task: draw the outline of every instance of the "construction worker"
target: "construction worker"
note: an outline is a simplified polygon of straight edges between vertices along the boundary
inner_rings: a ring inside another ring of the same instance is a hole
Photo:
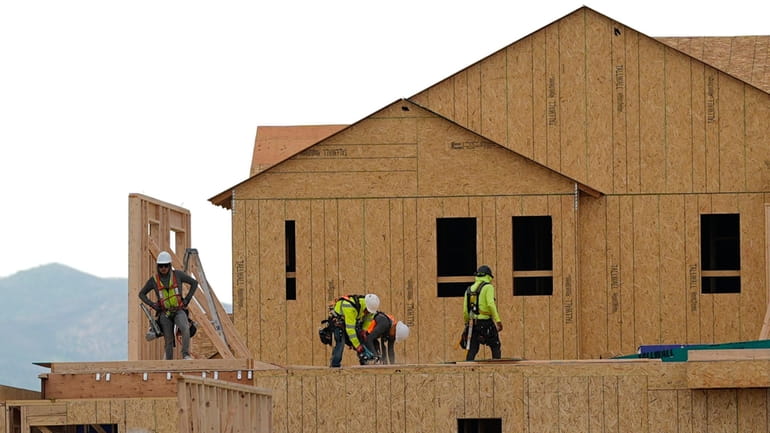
[[[358,353],[359,361],[362,365],[367,363],[374,358],[374,354],[362,344],[358,337],[358,333],[366,315],[372,315],[376,313],[380,303],[379,297],[375,294],[364,295],[346,295],[336,299],[330,309],[330,322],[334,324],[333,329],[335,342],[330,362],[330,366],[335,368],[340,367],[346,342]]]
[[[465,291],[463,307],[463,315],[470,342],[463,346],[467,349],[466,361],[474,360],[481,343],[490,347],[493,359],[499,359],[501,355],[501,345],[498,333],[504,329],[495,303],[495,290],[492,284],[493,275],[489,266],[482,264],[475,273],[475,282]]]
[[[172,269],[172,258],[168,252],[162,251],[156,259],[157,273],[149,278],[139,294],[139,299],[157,312],[158,322],[164,335],[165,345],[165,352],[164,359],[169,360],[173,359],[174,337],[174,325],[181,335],[182,345],[182,356],[184,360],[192,359],[190,352],[190,323],[187,309],[194,296],[198,283],[193,277],[179,270]],[[154,290],[157,302],[151,301],[147,295]],[[183,283],[190,285],[187,295],[183,296]]]
[[[404,341],[409,335],[409,327],[401,321],[396,321],[394,316],[379,311],[373,315],[369,321],[363,324],[364,345],[378,358],[381,364],[395,364],[395,342]]]

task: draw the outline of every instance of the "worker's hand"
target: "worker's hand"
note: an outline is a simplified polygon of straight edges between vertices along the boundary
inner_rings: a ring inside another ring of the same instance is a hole
[[[496,326],[498,331],[499,332],[503,330],[503,327],[502,322],[496,322]]]
[[[364,351],[365,348],[364,348],[363,344],[360,344],[359,346],[355,348],[356,352],[360,354]]]

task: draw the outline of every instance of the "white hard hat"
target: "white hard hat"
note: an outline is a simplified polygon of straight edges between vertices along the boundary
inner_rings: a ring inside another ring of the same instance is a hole
[[[168,252],[164,251],[161,251],[158,256],[156,263],[159,264],[171,264],[172,260],[171,256]]]
[[[409,327],[401,321],[398,321],[396,325],[395,340],[396,342],[404,340],[409,336],[409,331],[410,333]]]
[[[379,297],[375,294],[366,294],[365,299],[366,309],[373,314],[378,311],[380,305],[380,301]]]

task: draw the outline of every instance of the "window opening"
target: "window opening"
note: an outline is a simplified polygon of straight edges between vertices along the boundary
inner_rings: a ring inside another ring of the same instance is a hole
[[[472,418],[462,419],[458,419],[458,433],[502,433],[502,418]]]
[[[476,218],[463,217],[465,218],[437,218],[436,223],[437,258],[437,297],[462,297],[468,285],[473,283],[474,279],[473,275],[476,269]]]
[[[552,220],[551,216],[515,216],[513,220],[512,240],[513,250],[513,296],[549,296],[553,294],[553,273]]]
[[[291,220],[287,220],[285,223],[285,252],[286,256],[285,260],[286,264],[286,300],[296,300],[296,242],[295,221]]]
[[[701,214],[701,273],[702,293],[707,294],[730,293],[740,293],[741,288],[740,269],[740,221],[739,214]]]

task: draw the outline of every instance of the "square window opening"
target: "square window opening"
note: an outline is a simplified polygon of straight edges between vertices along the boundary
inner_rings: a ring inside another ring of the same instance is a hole
[[[458,418],[458,433],[502,433],[502,418]]]
[[[476,218],[468,217],[459,218],[436,218],[437,263],[437,297],[462,297],[466,288],[474,281],[473,275],[476,269],[476,237],[477,227]]]

